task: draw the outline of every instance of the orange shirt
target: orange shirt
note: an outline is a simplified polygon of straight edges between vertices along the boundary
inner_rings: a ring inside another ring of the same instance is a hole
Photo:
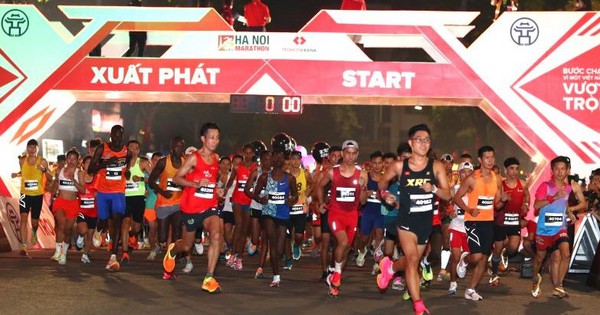
[[[155,207],[163,206],[167,206],[179,204],[181,199],[182,192],[182,188],[173,183],[173,179],[178,170],[177,168],[173,167],[171,158],[170,154],[166,156],[165,164],[165,168],[160,175],[159,180],[159,187],[163,190],[170,191],[173,193],[171,198],[166,198],[159,193],[156,203]],[[181,161],[180,166],[184,164],[184,158],[180,157]]]
[[[95,185],[96,185],[96,190],[103,193],[125,193],[126,181],[125,173],[126,169],[126,165],[127,149],[124,145],[121,150],[117,152],[111,150],[107,143],[103,143],[104,149],[101,159],[107,160],[113,157],[117,157],[118,161],[107,166],[99,171]]]
[[[468,208],[476,208],[480,210],[480,212],[476,218],[469,214],[470,213],[465,212],[465,221],[494,221],[494,201],[498,188],[497,178],[495,173],[491,172],[490,181],[485,183],[481,175],[481,170],[476,170],[473,175],[476,181],[475,188],[468,194]]]

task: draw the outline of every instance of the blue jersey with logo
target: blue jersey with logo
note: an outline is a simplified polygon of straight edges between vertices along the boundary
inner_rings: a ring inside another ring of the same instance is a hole
[[[289,200],[290,192],[288,173],[285,173],[283,179],[279,181],[274,180],[270,171],[268,174],[266,186],[264,190],[266,192],[268,200],[267,204],[263,206],[262,212],[263,216],[266,215],[279,219],[286,220],[290,218],[290,206],[286,203]]]
[[[573,187],[565,183],[565,187],[566,196],[555,201],[541,208],[539,213],[536,234],[544,236],[553,236],[560,232],[561,230],[566,229],[566,216],[565,211],[567,207],[568,197]],[[555,181],[548,181],[541,184],[536,193],[536,199],[544,199],[549,196],[553,196],[558,192],[558,188],[554,182]]]

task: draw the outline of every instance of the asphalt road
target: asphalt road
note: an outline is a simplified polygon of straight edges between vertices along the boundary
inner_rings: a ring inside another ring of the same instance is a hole
[[[270,288],[270,267],[264,269],[268,279],[258,280],[253,279],[258,257],[246,257],[243,271],[237,272],[221,264],[217,267],[216,276],[223,290],[221,294],[211,295],[201,291],[201,282],[205,272],[206,256],[194,256],[195,269],[188,275],[180,273],[176,280],[162,280],[161,258],[152,263],[145,260],[148,251],[138,251],[132,254],[132,262],[117,272],[109,272],[103,269],[110,254],[100,250],[93,253],[93,264],[83,265],[79,260],[80,254],[71,250],[65,267],[49,260],[53,252],[48,250],[32,250],[29,257],[20,257],[16,252],[0,254],[0,314],[230,314],[308,314],[312,315],[321,314],[412,314],[412,304],[408,301],[403,301],[400,292],[390,289],[383,294],[378,291],[368,264],[361,270],[353,264],[344,272],[339,298],[328,297],[326,285],[317,281],[320,275],[317,259],[306,255],[294,263],[292,271],[282,271],[281,288]],[[432,314],[526,314],[530,315],[571,314],[597,314],[600,299],[600,292],[584,285],[586,275],[569,275],[565,286],[571,297],[563,299],[552,298],[549,277],[545,277],[543,285],[543,297],[534,300],[529,293],[531,280],[519,278],[518,273],[504,275],[499,286],[493,288],[487,284],[487,277],[483,279],[478,289],[485,300],[478,302],[464,300],[463,295],[466,281],[459,282],[459,295],[451,297],[447,295],[448,282],[433,282],[429,289],[423,292],[423,298]],[[184,266],[178,265],[176,270],[181,270]]]

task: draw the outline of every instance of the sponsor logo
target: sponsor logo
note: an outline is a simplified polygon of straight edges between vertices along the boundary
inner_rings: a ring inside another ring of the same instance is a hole
[[[293,38],[292,43],[295,45],[291,47],[283,47],[281,50],[284,52],[299,53],[314,53],[318,51],[315,47],[305,46],[307,42],[306,38],[302,36],[297,36]]]
[[[270,51],[270,35],[249,35],[243,34],[241,35],[218,35],[218,51]]]
[[[539,28],[537,24],[533,20],[529,18],[518,18],[512,25],[510,29],[510,35],[513,41],[518,45],[524,46],[528,46],[533,44],[537,41],[539,34]]]
[[[26,14],[20,10],[16,9],[12,9],[4,14],[1,21],[2,29],[6,35],[13,37],[19,37],[23,35],[27,32],[29,25],[29,20]]]
[[[426,183],[430,183],[430,179],[426,178],[417,178],[415,179],[407,179],[407,183],[406,186],[409,187],[419,187]]]

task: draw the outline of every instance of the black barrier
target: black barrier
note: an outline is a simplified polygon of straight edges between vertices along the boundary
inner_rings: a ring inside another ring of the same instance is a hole
[[[596,249],[596,253],[590,269],[590,272],[587,278],[587,285],[592,287],[598,290],[600,290],[600,243],[598,243],[598,245]]]

